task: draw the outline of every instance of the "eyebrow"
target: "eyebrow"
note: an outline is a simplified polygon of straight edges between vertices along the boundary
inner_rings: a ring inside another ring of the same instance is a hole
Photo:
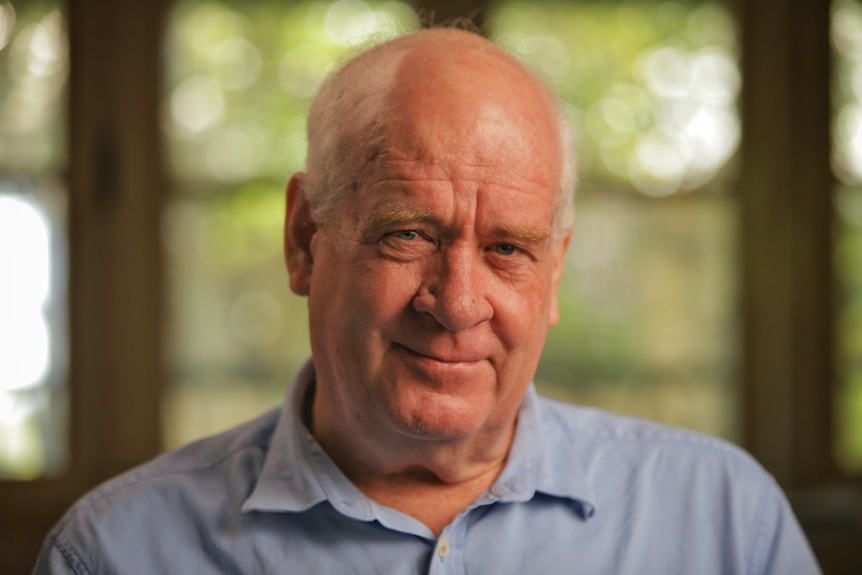
[[[551,238],[553,234],[549,231],[531,226],[519,225],[514,226],[497,226],[494,231],[493,235],[499,237],[503,240],[511,238],[518,242],[528,244],[542,244],[547,243]]]
[[[365,230],[375,230],[413,224],[419,222],[434,222],[437,218],[435,212],[429,209],[418,209],[409,207],[393,205],[385,205],[377,208],[361,218]],[[499,241],[511,241],[524,244],[544,244],[549,242],[552,236],[550,231],[527,225],[497,225],[492,231],[491,236]]]
[[[366,228],[375,229],[397,225],[419,222],[427,222],[435,219],[435,215],[433,211],[429,209],[416,209],[400,206],[387,205],[378,207],[362,218]]]

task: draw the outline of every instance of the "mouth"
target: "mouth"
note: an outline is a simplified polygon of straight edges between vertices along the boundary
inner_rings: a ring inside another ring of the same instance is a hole
[[[400,344],[394,344],[395,348],[420,361],[437,363],[455,368],[460,366],[467,367],[475,365],[487,358],[478,354],[433,352],[429,350],[419,350]]]
[[[489,381],[493,381],[489,358],[467,353],[441,353],[441,350],[418,349],[399,344],[393,344],[391,348],[395,360],[399,365],[398,371],[406,376],[407,380],[421,384],[421,387],[433,389],[437,392],[449,395],[459,395],[480,389],[485,389]]]

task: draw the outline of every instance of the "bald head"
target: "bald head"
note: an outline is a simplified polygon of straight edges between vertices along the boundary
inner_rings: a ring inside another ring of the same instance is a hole
[[[521,153],[547,160],[536,168],[535,179],[546,179],[548,187],[556,191],[559,201],[555,226],[560,235],[570,228],[573,220],[574,159],[568,122],[544,85],[518,61],[486,39],[472,33],[454,29],[431,29],[407,35],[380,45],[355,58],[325,82],[314,101],[309,116],[306,191],[315,221],[324,222],[334,214],[362,179],[362,171],[396,141],[407,144],[419,134],[431,134],[442,143],[493,139],[494,145],[480,148],[493,150],[495,158],[474,158],[476,162],[506,162]]]

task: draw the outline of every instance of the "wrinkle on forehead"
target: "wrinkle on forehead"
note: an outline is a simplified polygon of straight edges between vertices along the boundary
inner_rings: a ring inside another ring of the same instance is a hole
[[[455,178],[481,185],[492,185],[496,187],[517,191],[535,187],[546,188],[550,187],[550,182],[545,178],[531,178],[530,175],[508,170],[498,162],[488,163],[460,162],[456,168],[420,157],[396,160],[391,158],[392,149],[384,149],[373,162],[369,162],[361,172],[362,184],[371,187],[378,187],[390,185],[395,187],[417,181],[432,183],[452,182]]]

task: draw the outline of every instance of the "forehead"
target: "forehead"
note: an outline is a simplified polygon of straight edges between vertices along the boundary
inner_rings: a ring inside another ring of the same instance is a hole
[[[547,171],[546,177],[555,176],[561,158],[560,141],[555,107],[543,86],[519,64],[496,48],[490,52],[468,47],[452,47],[444,56],[419,50],[405,54],[396,69],[395,80],[383,99],[381,125],[386,139],[405,145],[411,140],[419,145],[431,142],[446,147],[470,161],[488,164],[510,164],[515,160]]]
[[[368,232],[382,231],[386,228],[411,227],[417,225],[433,227],[446,234],[459,235],[476,233],[485,237],[517,239],[537,243],[543,242],[552,236],[557,195],[547,185],[526,179],[501,167],[451,165],[444,163],[426,163],[420,160],[404,161],[384,161],[375,162],[353,197],[347,219]]]
[[[409,53],[403,56],[395,70],[394,79],[381,99],[376,116],[364,132],[360,146],[360,171],[371,172],[385,171],[397,176],[399,166],[410,165],[411,177],[416,177],[418,164],[426,172],[428,180],[460,177],[477,179],[488,178],[490,172],[497,183],[516,189],[526,185],[543,187],[555,192],[559,185],[562,155],[555,108],[543,87],[521,68],[497,55],[475,54],[466,50],[445,58],[419,53]]]
[[[352,190],[373,188],[375,194],[398,195],[399,186],[412,191],[452,186],[453,199],[467,202],[470,190],[488,206],[504,205],[516,197],[530,197],[532,202],[542,205],[541,212],[552,211],[559,194],[562,159],[555,104],[543,85],[521,65],[488,41],[472,35],[453,31],[412,36],[361,59],[361,64],[348,71],[344,80],[366,86],[357,95],[357,105],[346,109],[342,170],[352,181]],[[385,82],[371,70],[386,69]]]

